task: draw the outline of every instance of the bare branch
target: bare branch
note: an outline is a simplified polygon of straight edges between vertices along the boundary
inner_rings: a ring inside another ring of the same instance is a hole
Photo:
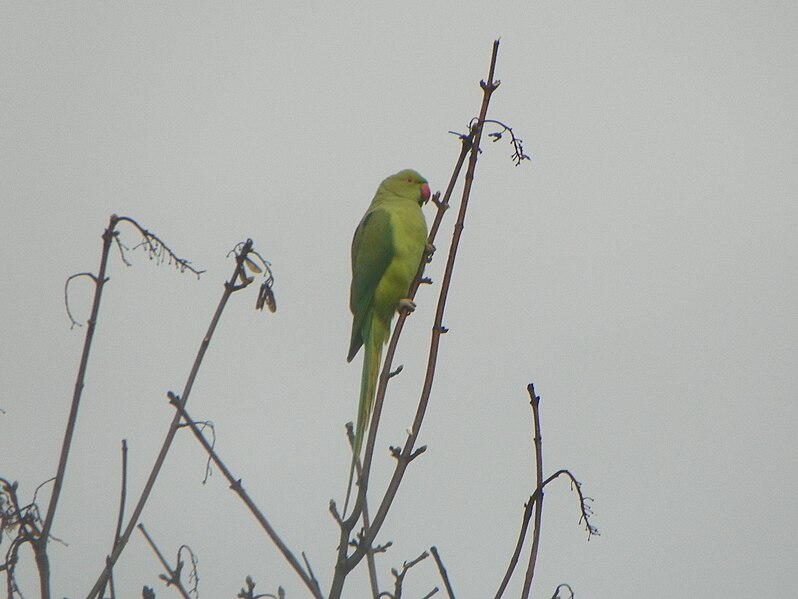
[[[529,501],[525,503],[522,521],[517,542],[503,579],[500,584],[494,599],[501,599],[505,590],[517,565],[523,545],[535,504],[531,495]]]
[[[250,576],[246,576],[245,583],[246,587],[242,587],[236,597],[239,599],[285,599],[285,593],[282,587],[278,587],[278,591],[276,595],[268,593],[260,594],[255,594],[254,591],[256,584]]]
[[[535,513],[533,527],[533,538],[528,565],[521,596],[522,599],[527,599],[530,593],[539,549],[543,502],[543,473],[542,450],[542,440],[540,426],[539,407],[540,397],[534,392],[534,386],[531,382],[527,388],[530,399],[530,405],[533,413],[534,429],[534,444],[536,463],[536,482],[537,496],[535,500]]]
[[[488,119],[484,123],[490,123],[502,127],[502,131],[494,132],[487,135],[491,137],[493,142],[496,142],[502,139],[505,132],[510,134],[513,151],[512,158],[516,166],[520,165],[522,161],[532,159],[524,153],[522,140],[516,137],[511,127],[500,121]]]
[[[428,557],[429,553],[425,551],[414,559],[409,562],[405,561],[400,572],[393,568],[391,571],[395,579],[393,599],[401,599],[402,593],[402,589],[405,576],[410,569],[420,562]]]
[[[142,234],[142,245],[147,248],[148,256],[160,263],[165,261],[176,266],[181,271],[189,270],[199,276],[201,271],[194,269],[187,260],[180,258],[158,237],[145,229],[134,220],[128,217],[120,217],[114,214],[110,217],[108,226],[102,236],[103,243],[98,274],[82,273],[69,277],[65,284],[65,305],[73,327],[78,324],[71,313],[68,300],[68,287],[71,280],[81,276],[88,276],[95,284],[95,292],[80,361],[54,485],[40,537],[33,544],[39,578],[40,592],[42,599],[50,599],[49,579],[50,575],[49,559],[47,555],[47,546],[63,484],[69,452],[75,428],[80,401],[84,385],[85,375],[98,316],[104,286],[107,281],[106,272],[110,247],[115,242],[125,263],[129,265],[124,253],[124,248],[119,241],[117,227],[122,222],[128,223]],[[102,583],[98,584],[94,592],[96,594],[104,585],[108,575],[106,574]]]
[[[313,585],[315,589],[320,589],[320,586],[307,557],[306,553],[303,550],[301,554],[302,555],[303,561],[306,567],[307,572]]]
[[[437,549],[435,546],[431,546],[430,550],[436,563],[436,565],[447,592],[449,599],[455,599],[454,593],[446,569],[443,564]]]
[[[50,573],[49,558],[47,554],[47,544],[63,485],[68,457],[76,425],[78,412],[90,353],[100,306],[104,285],[106,281],[106,271],[111,241],[117,237],[116,226],[120,217],[111,215],[108,226],[102,236],[103,243],[98,274],[93,278],[95,283],[95,292],[74,389],[55,480],[40,537],[32,543],[39,576],[40,595],[42,599],[50,599]]]
[[[131,249],[134,251],[140,247],[144,248],[150,260],[154,260],[159,265],[165,262],[176,267],[181,272],[188,271],[193,273],[199,278],[204,271],[195,269],[188,260],[179,257],[156,235],[144,228],[135,220],[131,218],[122,216],[117,218],[117,223],[128,223],[141,234],[142,238],[138,244]],[[124,253],[127,248],[120,243],[117,233],[114,237],[120,252],[121,257],[125,264],[131,266]]]
[[[210,445],[195,422],[185,409],[185,402],[169,391],[170,404],[176,409],[177,416],[182,419],[211,458],[213,462],[227,480],[232,490],[238,495],[284,557],[316,599],[323,599],[318,582],[310,569],[305,570],[245,490],[240,479],[235,478],[231,472]]]
[[[127,487],[127,459],[128,451],[126,439],[123,439],[121,451],[122,455],[122,465],[121,480],[120,501],[117,522],[112,545],[112,551],[118,542],[120,537],[121,529],[123,524]],[[109,581],[111,597],[115,597],[115,591],[113,573],[113,568],[109,568]],[[99,595],[104,596],[104,588]]]
[[[143,524],[139,523],[138,528],[145,538],[153,551],[155,553],[168,575],[161,575],[160,578],[166,582],[167,586],[174,586],[184,599],[191,599],[190,591],[185,588],[181,579],[183,564],[180,554],[183,548],[187,548],[191,557],[192,565],[192,572],[191,576],[195,579],[195,584],[192,590],[196,594],[196,560],[192,551],[183,544],[178,551],[177,558],[177,564],[174,569],[169,564],[151,537],[146,530]]]
[[[88,272],[82,272],[71,275],[67,278],[64,285],[64,302],[66,311],[71,323],[70,329],[74,328],[75,326],[82,327],[82,323],[78,322],[74,317],[71,311],[69,303],[68,292],[69,285],[72,280],[82,277],[86,277],[93,281],[96,285],[97,279],[93,274]]]
[[[146,483],[133,510],[127,525],[121,535],[119,541],[94,585],[87,595],[87,599],[93,599],[97,597],[109,575],[110,569],[122,553],[138,521],[159,474],[180,424],[181,415],[178,410],[174,415],[159,452],[153,465]],[[181,397],[182,407],[186,404],[214,333],[229,299],[234,292],[243,289],[246,285],[236,285],[236,282],[244,268],[243,261],[252,250],[252,240],[247,240],[236,254],[236,259],[232,275],[225,284],[223,292],[207,331],[201,343],[184,387]]]
[[[22,597],[16,581],[16,568],[19,558],[19,551],[27,543],[33,544],[38,538],[40,534],[41,519],[35,501],[35,493],[33,502],[21,507],[17,494],[18,486],[16,482],[12,483],[4,478],[0,478],[0,543],[5,535],[14,535],[9,544],[3,562],[0,566],[0,571],[6,571],[6,584],[7,598]]]
[[[599,530],[589,521],[592,514],[590,506],[592,498],[584,496],[581,490],[581,485],[568,469],[560,469],[544,480],[540,480],[542,471],[542,455],[539,416],[539,404],[540,398],[534,393],[534,385],[530,383],[527,387],[535,421],[535,445],[537,472],[537,487],[525,505],[518,539],[503,579],[496,594],[494,599],[500,599],[505,591],[519,558],[533,511],[536,515],[536,531],[541,530],[537,515],[540,510],[544,489],[547,485],[561,476],[565,476],[570,479],[572,488],[576,489],[579,497],[581,514],[580,523],[584,523],[588,536],[588,541],[592,535],[599,536]],[[530,565],[534,571],[534,559],[537,554],[537,546],[533,540],[533,548],[530,554]],[[530,570],[528,568],[527,576],[531,586]]]
[[[388,544],[376,547],[370,546],[366,548],[366,555],[367,567],[372,593],[372,597],[377,597],[379,594],[379,584],[377,574],[375,556],[376,553],[385,552],[391,544],[390,541]],[[368,508],[368,499],[364,498],[362,509],[362,516],[364,529],[368,529],[370,525],[370,518]],[[356,466],[359,471],[358,476],[361,475],[359,462]]]

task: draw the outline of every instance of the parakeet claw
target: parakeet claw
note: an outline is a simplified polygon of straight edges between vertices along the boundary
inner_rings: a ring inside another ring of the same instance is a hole
[[[397,309],[399,312],[403,311],[412,312],[416,309],[416,305],[413,301],[408,298],[401,298],[398,303]]]

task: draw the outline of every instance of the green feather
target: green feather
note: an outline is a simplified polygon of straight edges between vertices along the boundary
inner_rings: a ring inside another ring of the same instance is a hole
[[[352,361],[362,345],[365,349],[353,455],[352,469],[360,454],[372,411],[383,346],[387,341],[392,319],[400,301],[406,297],[417,272],[426,245],[427,229],[421,206],[429,197],[429,188],[426,180],[414,170],[404,170],[385,179],[380,185],[366,213],[356,229],[351,248],[352,278],[350,293],[350,308],[354,317],[347,361]]]

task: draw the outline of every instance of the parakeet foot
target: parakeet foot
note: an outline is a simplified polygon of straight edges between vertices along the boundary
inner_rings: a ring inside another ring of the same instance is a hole
[[[413,301],[408,298],[401,298],[398,303],[397,310],[400,312],[404,311],[411,312],[415,311],[416,305]]]

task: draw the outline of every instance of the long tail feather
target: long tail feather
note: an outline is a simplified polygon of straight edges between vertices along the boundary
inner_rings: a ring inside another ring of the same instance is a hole
[[[372,318],[371,326],[367,337],[364,341],[364,354],[361,381],[361,387],[352,458],[343,515],[345,516],[352,489],[356,462],[359,458],[373,408],[385,335],[381,333],[383,328],[376,318]]]
[[[371,333],[364,344],[364,358],[361,382],[361,389],[355,435],[354,454],[359,457],[372,412],[382,352],[383,340],[380,335],[376,335],[375,326],[372,325]]]

